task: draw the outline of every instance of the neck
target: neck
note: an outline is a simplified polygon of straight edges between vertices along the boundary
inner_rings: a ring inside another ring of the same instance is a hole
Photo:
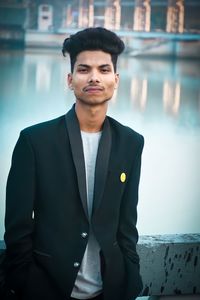
[[[77,117],[79,122],[80,128],[82,131],[89,132],[97,132],[101,131],[103,123],[105,119],[107,110],[107,103],[93,106],[84,104],[78,100],[77,100],[75,105],[75,109]]]

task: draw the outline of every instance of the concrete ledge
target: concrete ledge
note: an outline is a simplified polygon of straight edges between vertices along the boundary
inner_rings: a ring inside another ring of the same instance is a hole
[[[200,294],[200,234],[190,234],[178,235],[165,235],[141,236],[137,247],[140,258],[141,274],[143,279],[144,287],[142,295],[144,296],[149,295],[156,295],[160,296],[165,295],[184,295]]]
[[[144,288],[141,296],[158,296],[181,295],[200,295],[200,234],[188,234],[180,235],[177,234],[173,235],[167,235],[141,236],[137,247],[138,253],[140,257],[141,273],[143,280]],[[0,255],[1,253],[0,262],[3,257],[5,246],[3,241],[0,241]]]

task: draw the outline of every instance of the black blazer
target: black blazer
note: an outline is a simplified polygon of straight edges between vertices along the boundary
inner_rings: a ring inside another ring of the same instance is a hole
[[[101,269],[103,282],[103,292],[105,300],[129,299],[138,295],[142,288],[142,283],[139,273],[139,260],[136,250],[138,235],[136,227],[139,177],[140,179],[141,155],[144,143],[143,137],[131,129],[122,125],[115,120],[109,117],[105,119],[97,156],[95,176],[94,199],[91,223],[88,218],[86,194],[86,185],[84,159],[80,130],[74,107],[67,114],[56,119],[32,126],[22,131],[14,150],[10,172],[8,177],[5,225],[5,240],[7,248],[7,286],[19,295],[23,295],[23,299],[36,300],[40,299],[57,300],[65,300],[70,296],[86,247],[88,237],[81,233],[88,233],[91,225],[100,246]]]

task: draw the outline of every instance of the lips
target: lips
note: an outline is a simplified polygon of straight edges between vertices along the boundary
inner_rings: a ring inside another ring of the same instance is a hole
[[[103,88],[98,86],[88,86],[83,89],[85,92],[99,92],[103,90]]]

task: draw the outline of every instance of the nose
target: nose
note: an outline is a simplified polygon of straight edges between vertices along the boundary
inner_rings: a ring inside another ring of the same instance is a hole
[[[100,81],[99,75],[98,72],[96,70],[92,70],[90,73],[88,80],[89,83],[94,83],[92,82],[99,83]]]

